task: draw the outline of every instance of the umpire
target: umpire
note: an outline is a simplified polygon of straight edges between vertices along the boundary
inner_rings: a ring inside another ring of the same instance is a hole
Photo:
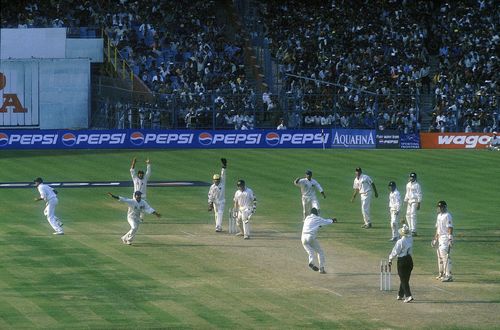
[[[397,300],[404,300],[405,304],[413,301],[409,283],[410,278],[413,267],[412,253],[413,239],[409,229],[407,225],[405,225],[399,229],[400,239],[396,242],[394,247],[389,256],[389,265],[392,265],[392,259],[397,256],[397,268],[400,281],[400,285]]]

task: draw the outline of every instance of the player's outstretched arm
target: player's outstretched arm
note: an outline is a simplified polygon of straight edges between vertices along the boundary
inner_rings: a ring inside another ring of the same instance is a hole
[[[135,169],[136,162],[136,158],[134,157],[131,164],[131,169]]]
[[[113,198],[115,199],[119,199],[119,196],[114,195],[110,192],[106,193]]]

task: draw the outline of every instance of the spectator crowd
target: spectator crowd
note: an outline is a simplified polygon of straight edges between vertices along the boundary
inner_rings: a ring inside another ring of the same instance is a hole
[[[408,133],[420,131],[422,121],[422,96],[431,96],[433,107],[429,131],[498,131],[498,61],[499,45],[498,24],[500,16],[495,0],[467,0],[449,1],[359,0],[303,1],[255,0],[250,3],[258,8],[255,20],[261,23],[275,63],[280,73],[280,89],[275,93],[258,90],[245,67],[245,32],[250,34],[228,18],[228,13],[233,9],[215,1],[133,1],[129,0],[43,1],[23,0],[2,4],[2,28],[59,27],[78,29],[85,27],[100,28],[134,73],[157,97],[154,102],[103,99],[98,102],[97,117],[109,116],[104,126],[166,127],[251,129],[267,123],[277,123],[282,116],[288,128],[325,127],[392,129]]]

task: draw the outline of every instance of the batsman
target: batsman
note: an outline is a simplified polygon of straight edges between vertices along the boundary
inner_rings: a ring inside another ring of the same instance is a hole
[[[215,222],[215,232],[222,232],[222,225],[225,203],[225,190],[226,174],[227,162],[226,158],[221,158],[222,167],[220,174],[214,174],[212,178],[213,183],[210,187],[208,194],[208,212],[214,212]]]
[[[252,190],[248,187],[246,185],[244,180],[241,179],[237,181],[237,186],[238,190],[236,191],[233,199],[234,203],[233,209],[234,215],[236,219],[236,223],[240,231],[235,236],[243,236],[245,240],[250,238],[250,220],[251,216],[255,213],[257,200]]]
[[[445,282],[450,282],[454,280],[451,274],[451,269],[452,265],[450,256],[450,252],[453,242],[453,223],[451,214],[447,211],[447,205],[446,201],[440,201],[437,203],[438,213],[436,223],[436,233],[431,245],[437,248],[438,265],[439,273],[436,279]]]

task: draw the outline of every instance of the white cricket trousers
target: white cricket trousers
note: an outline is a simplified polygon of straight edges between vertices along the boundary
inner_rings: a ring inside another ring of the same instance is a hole
[[[222,228],[223,220],[223,216],[224,212],[225,202],[221,202],[217,203],[213,203],[215,222],[216,228]]]
[[[251,210],[247,208],[239,210],[237,219],[236,223],[240,230],[241,231],[243,231],[244,236],[250,236],[250,218],[252,214]]]
[[[406,221],[410,230],[412,233],[417,231],[417,207],[418,203],[416,202],[408,202],[407,206],[406,215]]]
[[[60,224],[61,223],[59,219],[55,214],[55,209],[58,203],[58,197],[54,197],[52,198],[46,202],[46,206],[44,210],[44,215],[46,216],[49,223],[56,233],[62,233],[64,232]]]
[[[317,253],[317,258],[320,268],[325,266],[325,256],[323,251],[315,235],[309,234],[302,234],[301,240],[304,248],[308,254],[308,260],[309,264],[315,264],[314,260]]]
[[[312,208],[316,208],[318,210],[318,214],[319,214],[320,208],[318,200],[315,197],[314,199],[312,198],[302,197],[303,215],[303,219],[304,219],[309,215],[311,214],[311,210]]]
[[[133,241],[135,237],[139,227],[140,221],[140,219],[136,219],[131,217],[127,217],[127,220],[131,228],[123,237],[122,235],[122,240],[125,240],[131,242]]]
[[[390,218],[391,216],[390,222],[392,233],[392,238],[399,238],[398,230],[399,226],[399,219],[398,221],[399,216],[399,212],[391,209],[390,212]]]
[[[361,207],[362,214],[365,225],[371,224],[370,211],[370,206],[372,193],[370,191],[366,193],[360,193]]]
[[[439,274],[444,275],[442,276],[448,277],[451,275],[452,265],[450,254],[451,249],[450,242],[447,235],[441,235],[438,240],[439,245],[437,250],[438,264]]]

